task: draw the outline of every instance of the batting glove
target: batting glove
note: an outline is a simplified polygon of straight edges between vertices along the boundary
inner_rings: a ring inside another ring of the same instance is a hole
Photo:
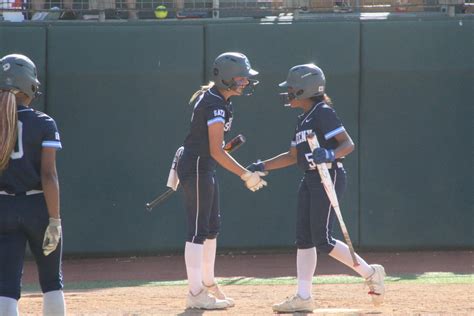
[[[246,169],[252,172],[257,172],[255,171],[264,172],[265,170],[265,165],[261,160],[257,160],[257,162],[255,162],[246,167]]]
[[[266,175],[264,172],[254,172],[246,171],[241,177],[241,178],[245,183],[246,187],[253,192],[254,192],[262,188],[267,185],[267,182],[260,177]]]
[[[318,164],[332,162],[335,160],[335,154],[333,150],[328,150],[324,148],[316,148],[313,152],[313,159],[316,164]]]
[[[47,256],[54,251],[57,247],[61,238],[62,234],[61,219],[51,218],[49,218],[49,224],[46,229],[43,242],[43,252],[45,256]]]

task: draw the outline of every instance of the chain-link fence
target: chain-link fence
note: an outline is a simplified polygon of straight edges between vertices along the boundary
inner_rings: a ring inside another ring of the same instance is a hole
[[[246,1],[224,0],[178,0],[170,1],[148,0],[0,0],[0,19],[12,21],[35,20],[53,20],[60,19],[64,20],[113,19],[165,19],[251,17],[257,18],[285,14],[351,13],[370,12],[390,12],[394,13],[415,12],[447,12],[451,9],[456,13],[474,13],[474,0],[266,0]]]

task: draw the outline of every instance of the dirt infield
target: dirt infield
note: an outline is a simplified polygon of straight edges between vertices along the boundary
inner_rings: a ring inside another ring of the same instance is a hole
[[[185,279],[185,269],[183,256],[161,256],[159,257],[143,257],[71,260],[65,260],[64,265],[65,292],[69,315],[255,315],[272,315],[271,305],[294,293],[296,285],[224,285],[225,292],[236,300],[236,307],[225,311],[192,311],[184,309],[184,300],[187,290],[185,285],[159,286],[149,286],[146,282],[172,281]],[[317,305],[314,315],[358,315],[367,314],[390,315],[474,315],[474,283],[472,279],[474,259],[473,251],[454,252],[361,253],[368,262],[379,263],[384,265],[389,276],[405,276],[399,282],[394,279],[387,283],[386,301],[384,305],[376,308],[371,305],[367,290],[362,283],[352,284],[314,284],[313,292]],[[221,277],[274,278],[295,275],[295,253],[289,254],[219,255],[216,262],[216,276]],[[472,282],[437,284],[413,282],[417,275],[429,272],[450,272],[455,274],[470,275]],[[356,275],[352,271],[326,256],[319,255],[316,276],[341,275]],[[40,291],[25,292],[20,302],[20,312],[24,315],[40,315],[42,297]],[[92,281],[118,281],[144,281],[136,286],[120,286],[81,290],[72,288],[75,282]],[[37,283],[36,270],[32,261],[25,265],[24,284]]]

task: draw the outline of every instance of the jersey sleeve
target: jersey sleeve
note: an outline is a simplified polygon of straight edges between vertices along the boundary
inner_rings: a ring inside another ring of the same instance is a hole
[[[224,106],[211,106],[206,109],[207,110],[206,117],[207,125],[209,126],[216,123],[221,123],[225,124],[227,112]]]
[[[340,133],[346,131],[340,119],[337,115],[334,109],[328,106],[324,106],[320,112],[318,116],[317,114],[318,121],[317,123],[320,129],[321,134],[324,135],[325,140],[328,140],[333,137]]]
[[[62,145],[60,139],[60,135],[57,126],[55,122],[52,118],[48,117],[44,117],[43,124],[43,130],[42,147],[47,147],[59,149],[62,149]]]

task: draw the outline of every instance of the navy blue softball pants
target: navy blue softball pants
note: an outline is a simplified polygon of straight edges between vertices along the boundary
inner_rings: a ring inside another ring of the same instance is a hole
[[[37,264],[40,284],[43,293],[63,289],[61,266],[61,259],[62,245],[60,244],[56,250],[47,256],[44,256],[42,246],[45,230],[49,223],[49,217],[43,193],[34,195],[14,196],[0,195],[0,296],[12,298],[18,300],[21,295],[21,282],[26,246],[27,241],[31,251]]]
[[[303,178],[300,183],[298,194],[297,211],[296,236],[296,244],[298,249],[306,249],[315,247],[319,252],[328,253],[332,251],[335,245],[335,241],[333,237],[333,226],[336,216],[321,182],[321,179],[317,170],[313,171],[306,171]],[[341,198],[346,188],[346,171],[342,168],[329,169],[338,198]]]
[[[215,239],[219,233],[221,224],[219,193],[219,186],[215,171],[216,162],[210,157],[191,157],[185,154],[180,159],[178,167],[178,175],[183,189],[184,197],[184,202],[187,214],[187,232],[186,241],[198,244],[203,244],[206,239]]]

